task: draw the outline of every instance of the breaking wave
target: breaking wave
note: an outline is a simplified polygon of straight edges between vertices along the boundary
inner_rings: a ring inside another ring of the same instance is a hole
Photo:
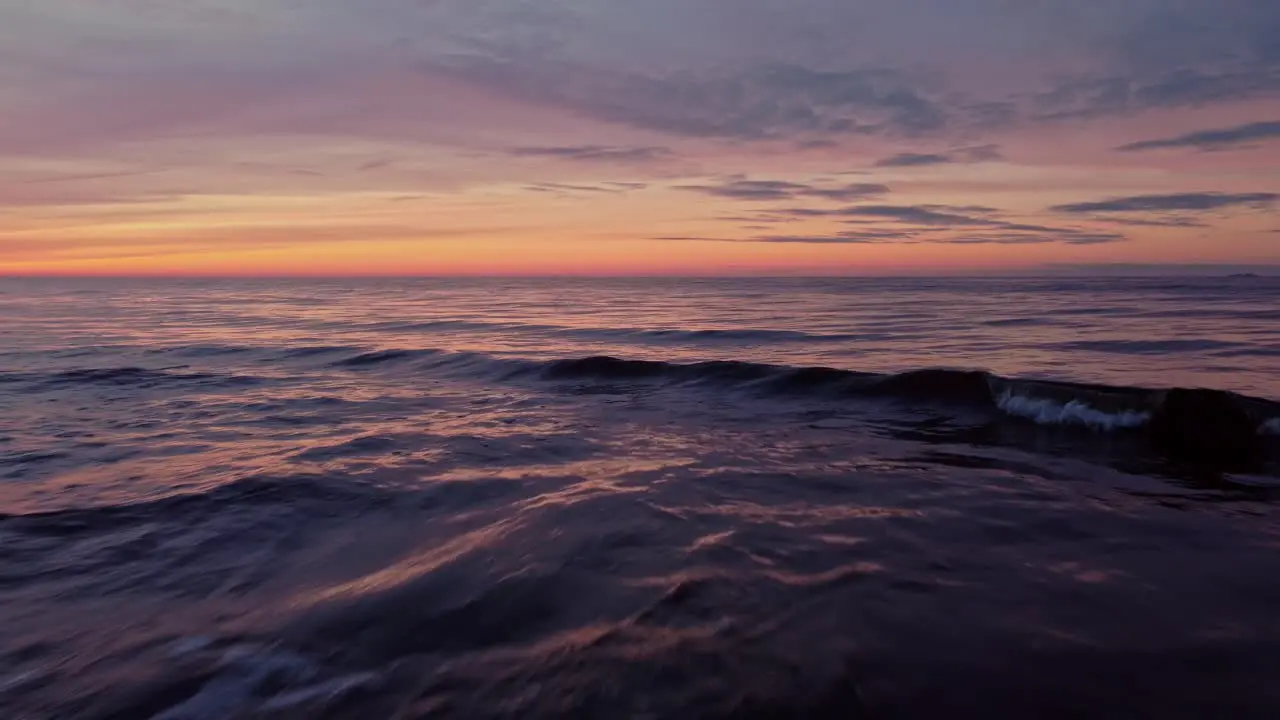
[[[333,345],[285,348],[202,347],[200,353],[255,352],[261,364],[317,364],[345,372],[383,372],[406,375],[437,374],[487,383],[526,381],[597,383],[654,383],[748,390],[770,394],[829,398],[870,398],[929,405],[952,405],[990,411],[1048,426],[1073,426],[1099,431],[1127,431],[1145,427],[1162,416],[1169,393],[1192,392],[1210,405],[1236,415],[1237,425],[1248,423],[1257,434],[1280,434],[1280,402],[1211,389],[1190,391],[1006,378],[982,370],[931,368],[892,373],[873,373],[826,367],[806,367],[726,360],[687,363],[602,356],[540,360],[429,348],[405,349]],[[201,372],[182,365],[152,369],[137,367],[71,369],[47,373],[0,373],[0,383],[28,383],[34,390],[80,385],[159,387],[233,388],[272,381],[265,377]],[[1194,407],[1189,415],[1195,422],[1214,423],[1209,416],[1196,420]],[[173,348],[165,352],[179,356],[191,349]]]
[[[890,374],[878,374],[819,367],[804,368],[728,361],[685,364],[601,357],[550,361],[527,368],[524,373],[535,373],[546,380],[665,381],[684,383],[733,385],[775,392],[819,394],[823,396],[864,396],[992,409],[1044,425],[1074,425],[1100,430],[1123,430],[1143,427],[1161,414],[1166,397],[1172,392],[1206,393],[1250,420],[1259,431],[1274,429],[1280,420],[1280,404],[1224,391],[1175,391],[1048,381],[1015,380],[976,370],[926,369]]]
[[[1043,425],[1081,425],[1096,429],[1105,430],[1136,428],[1146,425],[1151,419],[1151,412],[1136,410],[1123,410],[1111,413],[1096,409],[1081,400],[1072,400],[1063,404],[1050,399],[1025,396],[1006,391],[997,401],[998,407],[1007,414],[1028,419]]]

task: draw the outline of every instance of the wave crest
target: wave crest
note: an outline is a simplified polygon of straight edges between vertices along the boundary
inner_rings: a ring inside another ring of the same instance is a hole
[[[1042,425],[1079,425],[1099,430],[1131,429],[1145,426],[1150,422],[1152,415],[1150,411],[1128,410],[1109,412],[1095,408],[1080,400],[1073,400],[1063,403],[1047,398],[1040,398],[1016,394],[1012,391],[1006,390],[997,401],[998,408],[1007,414],[1027,419]]]

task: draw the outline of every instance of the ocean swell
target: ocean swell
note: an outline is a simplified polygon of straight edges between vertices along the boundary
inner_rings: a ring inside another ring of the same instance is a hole
[[[515,375],[533,375],[551,381],[656,382],[703,385],[824,398],[872,398],[917,405],[952,406],[997,413],[999,417],[1065,429],[1078,428],[1098,432],[1142,432],[1159,452],[1210,464],[1249,465],[1266,453],[1263,435],[1276,432],[1280,423],[1280,403],[1223,391],[1120,387],[1053,381],[1013,380],[978,370],[928,369],[889,374],[866,373],[823,367],[806,368],[727,361],[686,364],[601,357],[557,360],[528,366]]]

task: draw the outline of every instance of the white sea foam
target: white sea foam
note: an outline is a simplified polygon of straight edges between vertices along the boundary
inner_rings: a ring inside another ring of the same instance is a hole
[[[1109,430],[1140,427],[1146,424],[1152,418],[1149,412],[1133,410],[1110,412],[1099,410],[1079,400],[1073,400],[1064,404],[1051,399],[1026,396],[1007,391],[998,398],[998,407],[1007,414],[1029,419],[1042,425],[1080,425],[1101,430]]]
[[[178,704],[154,716],[152,720],[219,720],[246,715],[259,701],[268,686],[302,687],[317,680],[320,670],[309,661],[295,654],[250,646],[235,646],[226,651],[222,658],[223,667],[195,694]]]
[[[372,673],[358,673],[340,677],[318,684],[282,694],[268,700],[259,707],[258,711],[269,712],[279,712],[319,701],[330,702],[354,691],[372,685],[379,677]]]

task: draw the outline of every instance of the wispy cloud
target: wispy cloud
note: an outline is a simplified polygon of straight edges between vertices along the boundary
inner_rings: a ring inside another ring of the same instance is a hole
[[[1249,68],[1239,70],[1219,71],[1208,69],[1179,69],[1154,78],[1127,76],[1088,77],[1063,82],[1034,97],[1035,110],[1028,119],[1042,121],[1085,120],[1157,109],[1185,109],[1269,97],[1280,97],[1280,74],[1273,68]]]
[[[1182,275],[1191,276],[1222,276],[1246,273],[1257,273],[1269,276],[1280,276],[1280,264],[1272,263],[1249,264],[1245,263],[1055,263],[1036,267],[1035,272],[1088,276],[1104,275],[1117,277],[1134,276],[1154,276],[1165,277]]]
[[[610,182],[592,185],[567,183],[540,183],[527,185],[523,188],[529,192],[553,194],[564,196],[572,196],[586,194],[619,194],[644,189],[648,186],[643,183],[614,183]]]
[[[699,238],[732,242],[799,244],[1005,244],[1010,245],[1058,243],[1072,245],[1091,245],[1125,241],[1127,236],[1118,232],[1070,226],[1057,226],[1025,222],[1001,216],[996,209],[978,206],[911,205],[856,205],[836,208],[797,207],[776,209],[757,217],[741,219],[769,223],[812,220],[838,223],[848,228],[816,233],[756,235],[738,238]]]
[[[521,147],[509,149],[509,154],[516,157],[538,157],[553,158],[579,162],[626,163],[645,163],[666,159],[672,156],[672,152],[667,148],[650,146],[632,147],[624,147],[589,145],[572,146]]]
[[[987,219],[940,211],[922,206],[873,205],[845,208],[838,211],[839,216],[872,218],[901,221],[918,225],[960,227],[991,226],[995,221]]]
[[[745,237],[683,236],[665,236],[653,238],[657,240],[738,243],[795,244],[824,245],[849,244],[871,244],[885,242],[913,242],[913,234],[896,231],[866,231],[864,232],[845,232],[828,235],[764,235]]]
[[[780,244],[863,244],[900,243],[911,243],[916,242],[916,235],[912,233],[903,231],[883,231],[865,230],[863,231],[847,231],[826,235],[765,235],[749,238],[746,242]]]
[[[922,167],[950,164],[965,164],[992,161],[1002,159],[1002,154],[998,146],[993,144],[958,149],[945,153],[930,153],[926,154],[912,153],[902,153],[884,158],[875,163],[876,167],[889,168]]]
[[[566,61],[516,60],[479,55],[444,59],[435,69],[467,81],[610,122],[681,136],[750,140],[777,139],[820,140],[824,136],[858,133],[883,135],[914,136],[942,130],[948,123],[948,110],[904,73],[884,68],[860,68],[821,70],[803,65],[773,62],[726,72],[687,72],[661,74],[601,67]]]
[[[810,186],[797,183],[782,181],[750,180],[735,180],[717,185],[698,185],[680,186],[680,189],[697,192],[718,197],[741,200],[792,200],[798,194],[809,190]]]
[[[1173,137],[1135,142],[1120,146],[1117,150],[1127,152],[1188,148],[1203,151],[1215,151],[1251,145],[1261,141],[1280,140],[1280,121],[1268,121],[1251,123],[1228,128],[1210,129],[1193,132]]]
[[[1049,209],[1056,212],[1075,214],[1178,211],[1185,212],[1202,212],[1242,206],[1259,208],[1270,206],[1279,198],[1280,194],[1264,192],[1251,193],[1196,192],[1159,195],[1146,195],[1114,198],[1098,201],[1058,205]]]
[[[916,230],[874,230],[860,229],[821,234],[787,235],[769,234],[744,237],[668,236],[653,238],[659,240],[810,245],[868,245],[872,244],[919,245],[923,244],[942,245],[1024,245],[1061,243],[1075,245],[1091,245],[1124,241],[1124,236],[1113,233],[1076,231],[1045,233],[994,230],[980,233],[964,233],[951,235],[933,234]]]
[[[876,162],[876,167],[915,167],[948,164],[955,161],[948,155],[942,154],[903,153],[884,158]]]
[[[429,229],[416,226],[367,224],[330,225],[297,223],[286,227],[248,224],[231,227],[199,227],[148,234],[137,234],[109,245],[92,236],[77,237],[71,233],[54,236],[25,236],[21,234],[0,234],[0,260],[21,261],[40,259],[81,259],[156,258],[194,254],[215,254],[237,251],[301,248],[345,244],[361,238],[374,238],[384,241],[424,241],[465,238],[510,232],[512,228],[462,228],[450,230]]]
[[[751,201],[783,201],[804,198],[816,198],[843,201],[850,201],[885,195],[891,190],[887,185],[873,183],[856,183],[837,185],[770,180],[732,179],[712,184],[690,185],[677,186],[678,189],[700,193],[728,199]]]
[[[1153,218],[1145,218],[1102,216],[1100,220],[1109,224],[1136,227],[1174,228],[1202,228],[1209,227],[1208,223],[1192,218],[1175,215]]]
[[[917,233],[932,233],[944,231],[952,233],[947,242],[966,244],[1022,244],[1056,242],[1080,245],[1118,242],[1127,239],[1122,233],[1092,230],[1086,228],[1051,226],[1035,223],[1029,223],[986,215],[966,214],[932,206],[873,205],[845,208],[838,211],[839,216],[846,218],[851,222],[859,222],[879,220],[892,221],[906,227],[914,228]]]

